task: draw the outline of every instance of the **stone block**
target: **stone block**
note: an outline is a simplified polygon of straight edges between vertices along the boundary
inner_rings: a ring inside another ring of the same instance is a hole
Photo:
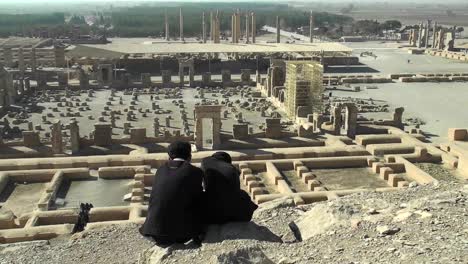
[[[244,184],[247,185],[249,185],[247,184],[251,181],[256,181],[257,179],[253,174],[249,174],[245,176],[244,179]]]
[[[317,176],[312,172],[306,172],[302,174],[302,178],[305,184],[308,184],[309,181],[316,179]]]
[[[372,165],[372,171],[375,173],[380,173],[380,169],[384,166],[384,164],[380,162],[374,162]]]
[[[393,187],[398,187],[398,183],[405,180],[404,179],[402,176],[401,176],[397,174],[389,174],[388,179],[388,184]]]
[[[251,191],[252,193],[252,189],[256,187],[260,187],[261,186],[260,182],[256,181],[250,181],[247,186],[247,187],[250,193]]]
[[[147,137],[146,136],[146,128],[131,128],[130,131],[130,142],[133,144],[140,144],[145,143]]]
[[[293,162],[293,167],[296,172],[297,167],[301,166],[305,166],[304,165],[302,161],[299,161],[297,160]]]
[[[309,172],[309,169],[307,167],[303,166],[298,166],[296,169],[296,175],[300,178],[302,178],[304,173]]]
[[[36,147],[41,145],[40,139],[39,132],[35,131],[24,131],[22,132],[23,138],[23,143],[25,147]]]
[[[248,138],[249,133],[248,128],[248,124],[233,124],[233,138],[236,139],[243,139]]]
[[[249,168],[245,168],[241,169],[241,177],[243,178],[246,177],[244,176],[248,174],[252,174],[252,170]]]
[[[468,131],[467,129],[453,128],[449,128],[448,131],[448,137],[450,141],[464,141],[468,139]]]
[[[320,186],[321,186],[321,182],[317,180],[310,180],[307,185],[309,190],[312,191],[316,190],[314,189],[316,188]]]
[[[379,171],[380,178],[384,180],[388,180],[389,176],[389,175],[394,173],[394,170],[392,168],[388,167],[383,167],[381,168],[380,169],[380,173]]]

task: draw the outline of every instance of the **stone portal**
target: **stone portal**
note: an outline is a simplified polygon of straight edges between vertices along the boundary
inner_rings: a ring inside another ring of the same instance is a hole
[[[185,59],[187,60],[180,59],[179,62],[179,73],[180,87],[183,87],[184,85],[184,75],[185,77],[184,70],[186,68],[188,68],[189,72],[189,86],[192,87],[193,87],[194,83],[194,63],[193,59]]]
[[[216,149],[220,145],[221,141],[221,137],[220,133],[221,129],[221,110],[223,106],[219,105],[205,105],[201,106],[195,106],[194,115],[195,113],[195,143],[198,149],[203,149],[203,119],[207,118],[212,119],[213,124],[212,127],[212,149]]]

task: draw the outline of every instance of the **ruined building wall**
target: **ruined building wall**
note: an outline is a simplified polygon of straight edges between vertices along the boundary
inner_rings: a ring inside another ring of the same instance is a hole
[[[129,73],[140,74],[141,72],[150,73],[157,75],[161,73],[161,65],[163,70],[169,70],[174,73],[178,73],[179,67],[178,60],[174,57],[166,57],[161,63],[160,59],[123,59],[118,62],[118,66],[126,68]],[[204,72],[210,72],[213,74],[220,74],[222,70],[230,70],[232,74],[237,74],[241,73],[241,69],[246,69],[257,70],[257,63],[256,59],[235,60],[223,61],[216,59],[212,59],[210,62],[205,59],[198,59],[194,58],[195,73],[200,74]],[[269,66],[269,59],[259,59],[258,67],[261,73],[266,72]]]
[[[286,96],[287,98],[285,103],[286,111],[289,117],[295,119],[299,107],[304,110],[310,113],[315,112],[322,112],[322,108],[323,106],[321,100],[322,92],[324,91],[322,78],[323,72],[323,66],[316,62],[306,61],[288,61],[286,64]]]

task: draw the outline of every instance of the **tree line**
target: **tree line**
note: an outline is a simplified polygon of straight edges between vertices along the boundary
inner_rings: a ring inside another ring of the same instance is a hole
[[[202,31],[202,13],[204,12],[207,31],[210,27],[210,13],[220,12],[220,19],[221,33],[229,35],[231,27],[231,15],[239,9],[241,16],[241,29],[245,30],[245,13],[255,12],[257,31],[264,25],[276,26],[276,16],[280,17],[280,25],[283,30],[295,31],[300,27],[309,25],[310,11],[291,7],[286,4],[244,3],[158,3],[156,4],[143,4],[138,6],[114,8],[108,11],[94,13],[94,25],[88,25],[83,15],[59,13],[41,14],[0,14],[0,37],[6,37],[14,35],[20,35],[31,36],[33,31],[43,27],[47,27],[52,36],[65,36],[70,32],[73,25],[80,25],[81,33],[86,34],[92,32],[100,34],[105,33],[109,37],[162,37],[165,33],[165,15],[168,14],[170,37],[179,37],[179,10],[181,6],[184,19],[184,36],[189,37],[201,37]],[[395,30],[401,28],[401,22],[393,20],[380,23],[374,20],[366,20],[354,21],[350,16],[334,14],[324,12],[314,12],[314,27],[319,30],[315,32],[335,38],[344,34],[342,30],[344,26],[352,25],[353,34],[378,35],[384,30]]]
[[[184,35],[194,37],[201,36],[202,28],[202,13],[205,12],[205,22],[209,31],[210,13],[220,12],[220,26],[222,32],[228,32],[231,28],[231,16],[238,8],[241,14],[241,28],[245,29],[245,14],[254,12],[256,16],[256,25],[258,30],[265,25],[276,26],[276,16],[279,16],[281,20],[281,25],[283,29],[292,30],[302,26],[309,25],[310,12],[289,7],[288,5],[278,4],[276,5],[257,3],[185,3],[182,8],[184,20]],[[171,37],[178,36],[179,28],[179,6],[169,6],[163,7],[146,5],[148,6],[138,6],[114,11],[110,14],[105,14],[111,18],[112,26],[109,32],[112,35],[127,37],[162,36],[164,33],[164,26],[165,16],[167,13],[169,24],[169,30]],[[351,17],[320,12],[314,14],[315,25],[335,24],[340,25],[352,22]]]

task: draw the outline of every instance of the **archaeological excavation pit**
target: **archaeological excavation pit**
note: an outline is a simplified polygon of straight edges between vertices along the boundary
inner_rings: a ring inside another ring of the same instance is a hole
[[[104,179],[97,177],[85,180],[69,181],[64,181],[58,190],[54,206],[57,209],[73,207],[71,208],[78,208],[80,203],[90,203],[97,207],[129,205],[129,201],[124,200],[125,195],[131,192],[131,185],[132,180],[128,179]]]

